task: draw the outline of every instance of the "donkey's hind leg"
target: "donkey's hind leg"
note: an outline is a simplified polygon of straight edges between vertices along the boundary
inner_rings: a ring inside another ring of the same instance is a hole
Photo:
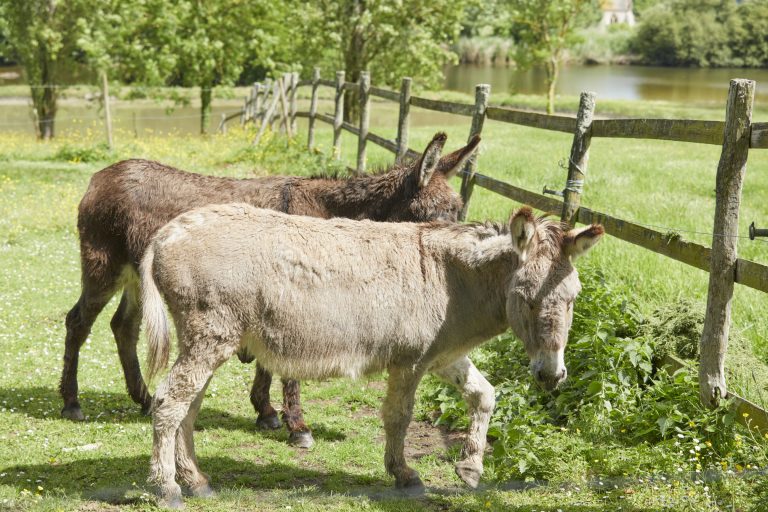
[[[141,321],[140,291],[137,281],[132,280],[125,286],[119,306],[111,321],[111,326],[117,345],[119,355],[125,378],[128,391],[133,401],[140,405],[143,414],[148,414],[151,403],[151,398],[141,374],[140,366],[137,354],[137,344]]]
[[[192,402],[186,416],[177,431],[176,438],[176,469],[180,479],[190,490],[193,496],[204,497],[210,497],[215,495],[209,484],[209,476],[200,471],[195,453],[193,435],[194,425],[210,379]]]
[[[382,415],[386,437],[385,454],[385,467],[388,473],[394,476],[396,480],[396,487],[418,489],[424,487],[417,472],[409,467],[406,463],[404,453],[404,444],[408,426],[411,420],[414,402],[414,395],[422,374],[410,368],[390,368],[389,372],[387,393],[382,408]]]
[[[470,423],[468,433],[461,454],[462,459],[457,463],[455,469],[458,476],[472,488],[476,488],[483,471],[483,456],[486,444],[486,437],[490,419],[495,405],[494,388],[477,369],[468,357],[464,356],[449,366],[436,371],[438,376],[454,386],[461,392],[467,404],[470,417]]]
[[[66,334],[62,373],[59,390],[64,403],[61,413],[62,417],[74,420],[83,420],[84,418],[78,399],[78,382],[77,378],[79,355],[80,350],[91,330],[93,323],[115,292],[119,275],[119,271],[111,265],[92,264],[83,257],[82,292],[77,302],[66,316]]]
[[[297,380],[281,378],[283,389],[283,405],[282,416],[289,432],[289,444],[302,448],[309,448],[313,446],[314,440],[311,431],[304,421],[303,414],[300,402],[300,384]]]
[[[197,489],[205,489],[208,480],[197,468],[193,444],[186,440],[187,433],[191,439],[196,410],[189,416],[193,401],[202,400],[205,387],[215,370],[237,350],[238,340],[229,343],[223,340],[208,344],[201,336],[199,343],[182,345],[181,353],[169,373],[167,379],[158,386],[153,402],[152,410],[153,422],[153,449],[150,465],[150,474],[149,481],[159,487],[160,500],[163,505],[172,508],[182,508],[181,489],[175,480],[177,464],[180,460],[177,455],[184,459],[179,465],[186,471],[184,477],[188,484],[193,480]],[[182,436],[183,453],[176,453],[178,435]],[[181,426],[184,419],[189,420],[187,425]],[[187,350],[191,346],[194,352]],[[194,461],[194,467],[189,461]],[[179,434],[181,428],[185,429]]]
[[[278,429],[281,425],[277,412],[270,403],[270,390],[272,379],[272,374],[257,362],[255,374],[250,396],[251,402],[257,414],[257,418],[256,423],[257,427],[264,429]],[[248,353],[242,350],[238,354],[239,358],[241,353]]]

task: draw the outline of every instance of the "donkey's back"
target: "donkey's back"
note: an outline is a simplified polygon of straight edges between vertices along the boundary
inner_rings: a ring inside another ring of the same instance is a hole
[[[120,264],[131,264],[137,266],[150,239],[159,228],[181,213],[205,205],[231,201],[243,201],[262,207],[275,207],[279,202],[281,188],[289,178],[276,176],[251,179],[239,179],[204,175],[187,172],[150,160],[132,159],[122,161],[109,166],[93,175],[88,188],[79,206],[78,229],[82,245],[87,249],[123,249],[124,255],[110,250],[109,258],[120,259]]]
[[[222,327],[243,340],[262,365],[279,374],[305,378],[353,377],[385,368],[402,358],[417,361],[436,337],[445,316],[448,300],[444,272],[423,246],[422,225],[406,223],[380,223],[342,219],[323,220],[253,208],[245,204],[208,206],[180,216],[158,232],[142,264],[143,288],[151,291],[153,276],[173,312],[183,312],[184,317],[216,318]],[[168,341],[150,339],[151,347]],[[149,334],[156,329],[148,324]]]

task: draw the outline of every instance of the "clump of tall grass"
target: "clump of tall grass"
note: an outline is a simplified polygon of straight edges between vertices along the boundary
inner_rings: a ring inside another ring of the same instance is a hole
[[[631,54],[631,43],[635,33],[634,29],[625,24],[615,24],[608,27],[594,27],[582,29],[577,32],[578,41],[569,52],[569,60],[582,63],[593,64],[630,63],[634,58]]]
[[[459,55],[460,62],[465,63],[483,65],[507,65],[514,64],[513,56],[515,49],[514,41],[510,38],[505,38],[496,36],[478,37],[469,38],[465,37],[460,38],[454,46],[453,50]]]

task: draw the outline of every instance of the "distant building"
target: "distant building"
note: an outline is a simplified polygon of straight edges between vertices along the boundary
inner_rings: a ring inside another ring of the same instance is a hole
[[[605,27],[617,23],[624,23],[632,27],[636,23],[633,11],[632,0],[601,0],[601,8],[603,15],[600,25]]]

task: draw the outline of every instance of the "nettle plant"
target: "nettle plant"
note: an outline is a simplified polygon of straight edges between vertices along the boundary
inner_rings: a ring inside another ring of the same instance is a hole
[[[588,267],[580,269],[582,292],[575,305],[573,325],[565,355],[570,376],[556,392],[548,393],[539,389],[529,376],[523,345],[510,334],[499,336],[471,354],[472,359],[495,387],[497,403],[488,436],[494,439],[492,455],[487,467],[495,478],[576,479],[588,474],[607,475],[670,473],[694,473],[706,470],[738,471],[768,464],[768,438],[761,438],[735,423],[735,417],[724,406],[715,410],[704,409],[699,403],[697,378],[689,370],[682,370],[671,374],[661,367],[660,358],[668,348],[664,341],[653,337],[628,290],[610,287],[600,270]],[[466,412],[459,396],[436,380],[429,382],[427,403],[439,403],[435,422],[454,428],[466,428]]]

